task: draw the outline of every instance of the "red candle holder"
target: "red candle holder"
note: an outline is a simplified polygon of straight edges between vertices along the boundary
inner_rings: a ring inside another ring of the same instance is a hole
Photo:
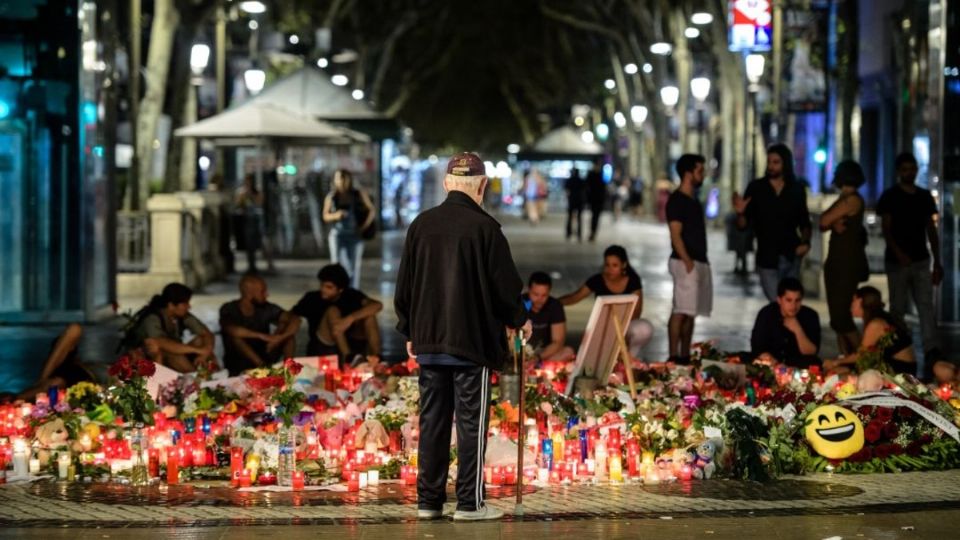
[[[249,469],[245,468],[239,472],[239,487],[250,487],[252,483],[252,473]]]
[[[167,485],[175,485],[179,483],[179,456],[177,452],[173,452],[168,455],[167,462]]]
[[[359,492],[359,473],[355,471],[350,473],[349,478],[347,482],[347,492]]]

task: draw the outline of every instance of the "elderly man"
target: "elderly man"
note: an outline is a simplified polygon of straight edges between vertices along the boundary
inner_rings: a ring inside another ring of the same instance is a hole
[[[456,411],[458,468],[456,485],[457,509],[453,519],[468,521],[499,519],[503,512],[484,504],[483,466],[489,417],[491,370],[501,369],[506,353],[506,329],[521,328],[528,336],[531,328],[521,301],[522,282],[499,224],[480,207],[488,181],[482,160],[474,153],[459,153],[449,161],[443,185],[449,196],[442,204],[419,215],[408,230],[397,278],[395,302],[399,333],[407,337],[407,352],[419,362],[420,420],[418,498],[418,519],[436,519],[442,516],[449,461],[451,425]]]
[[[267,284],[263,278],[255,274],[247,274],[240,280],[239,287],[241,295],[240,299],[225,303],[220,309],[220,322],[224,347],[224,363],[232,377],[248,369],[270,365],[283,358],[294,356],[296,334],[300,326],[300,319],[276,305],[267,301]]]

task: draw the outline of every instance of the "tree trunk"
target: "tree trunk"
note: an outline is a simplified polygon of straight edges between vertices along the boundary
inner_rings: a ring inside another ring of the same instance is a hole
[[[689,139],[688,110],[690,95],[690,83],[692,71],[692,58],[684,32],[688,24],[683,9],[675,8],[670,11],[670,26],[674,41],[674,71],[676,75],[676,83],[679,90],[679,99],[675,111],[678,123],[678,139],[684,152],[693,148]]]
[[[178,13],[173,6],[173,0],[155,0],[145,77],[146,89],[138,110],[137,125],[137,151],[139,170],[134,172],[138,177],[137,184],[139,192],[138,196],[139,202],[138,207],[143,208],[150,192],[151,174],[158,121],[163,109],[174,38],[179,19]]]
[[[170,101],[169,113],[171,120],[171,131],[188,124],[196,119],[196,100],[190,98],[190,94],[196,91],[192,84],[189,64],[192,44],[196,35],[196,25],[181,25],[176,36],[176,41],[173,52],[172,95]],[[182,173],[184,146],[191,144],[197,144],[193,138],[171,137],[166,163],[163,188],[165,192],[172,192],[182,189],[183,179],[183,173],[195,176],[193,166],[189,167]],[[190,111],[191,104],[195,110]]]
[[[852,121],[857,102],[857,97],[859,86],[859,78],[858,73],[859,59],[858,2],[854,0],[840,1],[838,15],[840,30],[838,51],[839,55],[838,72],[839,97],[840,147],[840,159],[855,159],[856,155],[854,147],[852,128]]]

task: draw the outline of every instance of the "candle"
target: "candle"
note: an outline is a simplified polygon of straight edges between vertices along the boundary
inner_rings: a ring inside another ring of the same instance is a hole
[[[363,489],[367,488],[368,484],[368,476],[367,472],[358,472],[359,489]]]
[[[160,455],[160,448],[150,448],[147,452],[148,473],[151,478],[159,477]]]
[[[681,466],[679,476],[681,480],[690,480],[692,476],[692,468],[689,464],[685,464]]]
[[[167,459],[167,485],[175,485],[179,483],[179,452],[169,452]]]
[[[61,454],[58,458],[58,478],[62,480],[66,480],[68,475],[70,463],[71,463],[70,456],[66,454]]]
[[[515,466],[511,465],[504,468],[504,484],[513,485],[517,483],[517,472]]]
[[[29,472],[28,463],[30,455],[25,442],[21,439],[17,439],[14,443],[14,452],[13,456],[14,472],[14,477],[20,477],[27,476]]]
[[[357,492],[360,488],[359,473],[353,470],[350,474],[347,484],[347,488],[348,492]]]
[[[40,471],[40,460],[36,458],[31,458],[29,461],[29,474],[38,474]]]
[[[72,463],[68,465],[67,478],[67,482],[71,482],[75,480],[76,470],[76,466]]]
[[[491,475],[491,484],[497,486],[503,485],[504,481],[504,473],[502,467],[497,466],[492,468]]]
[[[588,434],[586,430],[580,430],[578,437],[580,445],[580,461],[585,462],[588,458]]]
[[[367,472],[368,480],[368,485],[373,486],[379,486],[379,469],[372,469]]]
[[[542,443],[542,458],[543,464],[548,470],[552,470],[553,466],[553,443],[552,439],[544,439]]]
[[[627,452],[628,474],[632,477],[636,477],[639,472],[639,455],[640,457],[639,442],[635,439],[629,439],[627,443]]]
[[[612,482],[616,482],[618,483],[623,481],[621,456],[616,454],[610,457],[609,467],[610,471],[610,478]]]
[[[239,478],[239,487],[250,487],[252,483],[252,479],[255,473],[249,469],[245,468],[241,470]]]
[[[304,489],[305,480],[303,471],[292,471],[292,491],[300,491]]]
[[[537,469],[537,480],[541,483],[547,483],[550,477],[550,473],[549,469],[541,467]]]
[[[244,453],[242,447],[231,447],[231,459],[230,463],[232,483],[235,488],[239,483],[239,473],[243,468],[243,459]]]
[[[660,479],[658,471],[654,468],[650,468],[647,472],[645,479],[645,483],[652,485],[660,484]]]
[[[950,384],[943,384],[938,390],[938,396],[943,400],[948,402],[951,397],[953,392]]]
[[[259,476],[258,481],[259,485],[275,485],[277,482],[277,478],[272,472],[267,471]]]

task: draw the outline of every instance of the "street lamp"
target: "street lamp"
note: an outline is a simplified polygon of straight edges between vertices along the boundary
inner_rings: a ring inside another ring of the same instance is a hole
[[[244,71],[244,81],[248,90],[252,95],[256,95],[263,89],[265,82],[265,72],[261,69],[254,68]]]
[[[752,114],[751,129],[751,139],[752,173],[753,177],[757,178],[757,151],[756,147],[758,134],[757,109],[757,94],[759,90],[759,83],[763,74],[765,63],[765,56],[758,54],[750,54],[745,57],[745,65],[746,73],[749,83],[748,90],[751,100],[751,110]]]
[[[650,53],[658,55],[669,55],[672,51],[672,47],[669,43],[665,42],[655,42],[650,47]]]
[[[712,23],[714,18],[713,18],[712,14],[705,12],[696,12],[691,17],[691,22],[696,25],[706,25]]]
[[[636,105],[630,108],[631,118],[636,128],[639,129],[640,127],[645,121],[648,115],[648,109],[644,106],[640,105]]]
[[[689,39],[694,39],[700,37],[700,30],[696,28],[692,27],[687,27],[684,31],[685,37]]]
[[[211,51],[209,45],[199,43],[193,45],[191,49],[190,62],[191,70],[196,77],[200,77],[208,65]]]
[[[661,88],[660,93],[661,99],[663,103],[667,108],[671,109],[677,105],[679,98],[679,89],[675,86],[668,86]]]
[[[617,127],[621,129],[625,127],[627,122],[625,116],[622,112],[618,111],[614,114],[614,121]]]
[[[260,14],[264,13],[267,9],[266,5],[262,2],[258,1],[244,1],[240,3],[240,9],[245,12],[249,14]]]
[[[637,73],[638,71],[638,66],[634,63],[629,63],[624,66],[624,71],[629,75],[633,75]]]
[[[333,85],[340,86],[346,86],[349,82],[348,78],[344,75],[340,74],[336,74],[331,77],[331,81]]]
[[[697,102],[698,134],[700,140],[701,154],[707,155],[706,138],[704,133],[705,129],[705,109],[704,104],[709,95],[711,87],[711,80],[705,77],[692,78],[690,83],[691,89],[691,93]]]
[[[358,101],[363,99],[365,94],[363,90],[359,89],[354,89],[351,94],[353,98],[354,99]]]

